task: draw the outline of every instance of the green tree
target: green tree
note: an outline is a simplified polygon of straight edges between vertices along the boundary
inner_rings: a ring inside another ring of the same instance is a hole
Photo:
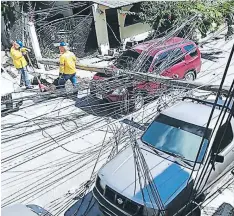
[[[191,1],[173,1],[175,2],[167,1],[145,2],[141,4],[142,11],[139,15],[142,20],[147,23],[150,24],[155,31],[160,34],[165,33],[177,23],[187,19],[193,15],[197,14],[199,18],[195,20],[198,29],[201,33],[202,37],[206,36],[208,31],[210,31],[213,27],[212,23],[215,23],[217,28],[231,15],[233,14],[234,0],[228,1],[210,1],[206,0],[200,1],[195,0]],[[188,25],[186,29],[186,27],[181,31],[179,36],[183,36],[186,32],[192,26]],[[228,25],[232,26],[233,20],[229,18],[229,22]]]

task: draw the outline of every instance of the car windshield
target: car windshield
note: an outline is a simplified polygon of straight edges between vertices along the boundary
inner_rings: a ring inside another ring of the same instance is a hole
[[[209,128],[207,133],[205,133],[205,128],[186,122],[175,119],[162,114],[160,114],[152,123],[145,132],[142,137],[143,142],[169,154],[179,156],[184,159],[193,162],[195,162],[201,143],[202,137],[206,134],[200,153],[197,160],[198,163],[201,163],[204,157],[208,144],[208,138],[211,132]]]
[[[117,68],[122,69],[131,69],[133,65],[140,55],[141,54],[133,50],[128,50],[124,52],[123,53],[123,54],[119,56],[114,64]],[[141,68],[142,72],[148,72],[150,66],[152,62],[153,58],[152,56],[146,56],[149,58],[147,58],[143,61],[142,62],[142,66]]]

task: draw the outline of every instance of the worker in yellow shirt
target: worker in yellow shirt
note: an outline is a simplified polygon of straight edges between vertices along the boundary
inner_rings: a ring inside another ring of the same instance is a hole
[[[76,85],[77,87],[76,69],[76,57],[73,52],[71,52],[69,51],[66,43],[65,42],[61,42],[59,48],[61,56],[60,57],[60,69],[59,73],[60,77],[59,76],[58,85],[63,88],[67,80],[70,80],[75,88]]]
[[[26,69],[27,63],[27,62],[24,56],[27,52],[29,50],[23,47],[23,43],[20,41],[18,40],[13,42],[10,52],[11,58],[12,56],[13,63],[16,69],[20,72],[21,76],[21,80],[25,83],[26,89],[32,89],[33,87],[30,83]]]

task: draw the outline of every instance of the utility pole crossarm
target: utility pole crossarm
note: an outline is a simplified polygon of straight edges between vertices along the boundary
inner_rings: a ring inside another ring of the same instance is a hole
[[[82,64],[78,62],[77,61],[76,67],[77,69],[91,71],[93,72],[106,73],[108,69],[103,67],[99,67],[92,65],[88,65]],[[40,58],[42,59],[38,59],[38,62],[45,65],[50,65],[59,66],[59,60],[57,59],[52,59],[44,58]]]

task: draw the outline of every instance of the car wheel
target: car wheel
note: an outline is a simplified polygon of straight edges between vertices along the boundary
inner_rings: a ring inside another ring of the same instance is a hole
[[[196,77],[195,78],[195,73],[192,71],[188,71],[185,75],[184,79],[187,81],[194,81]]]
[[[139,110],[143,107],[145,102],[144,99],[144,95],[141,93],[137,93],[134,98],[134,111],[138,111]]]

